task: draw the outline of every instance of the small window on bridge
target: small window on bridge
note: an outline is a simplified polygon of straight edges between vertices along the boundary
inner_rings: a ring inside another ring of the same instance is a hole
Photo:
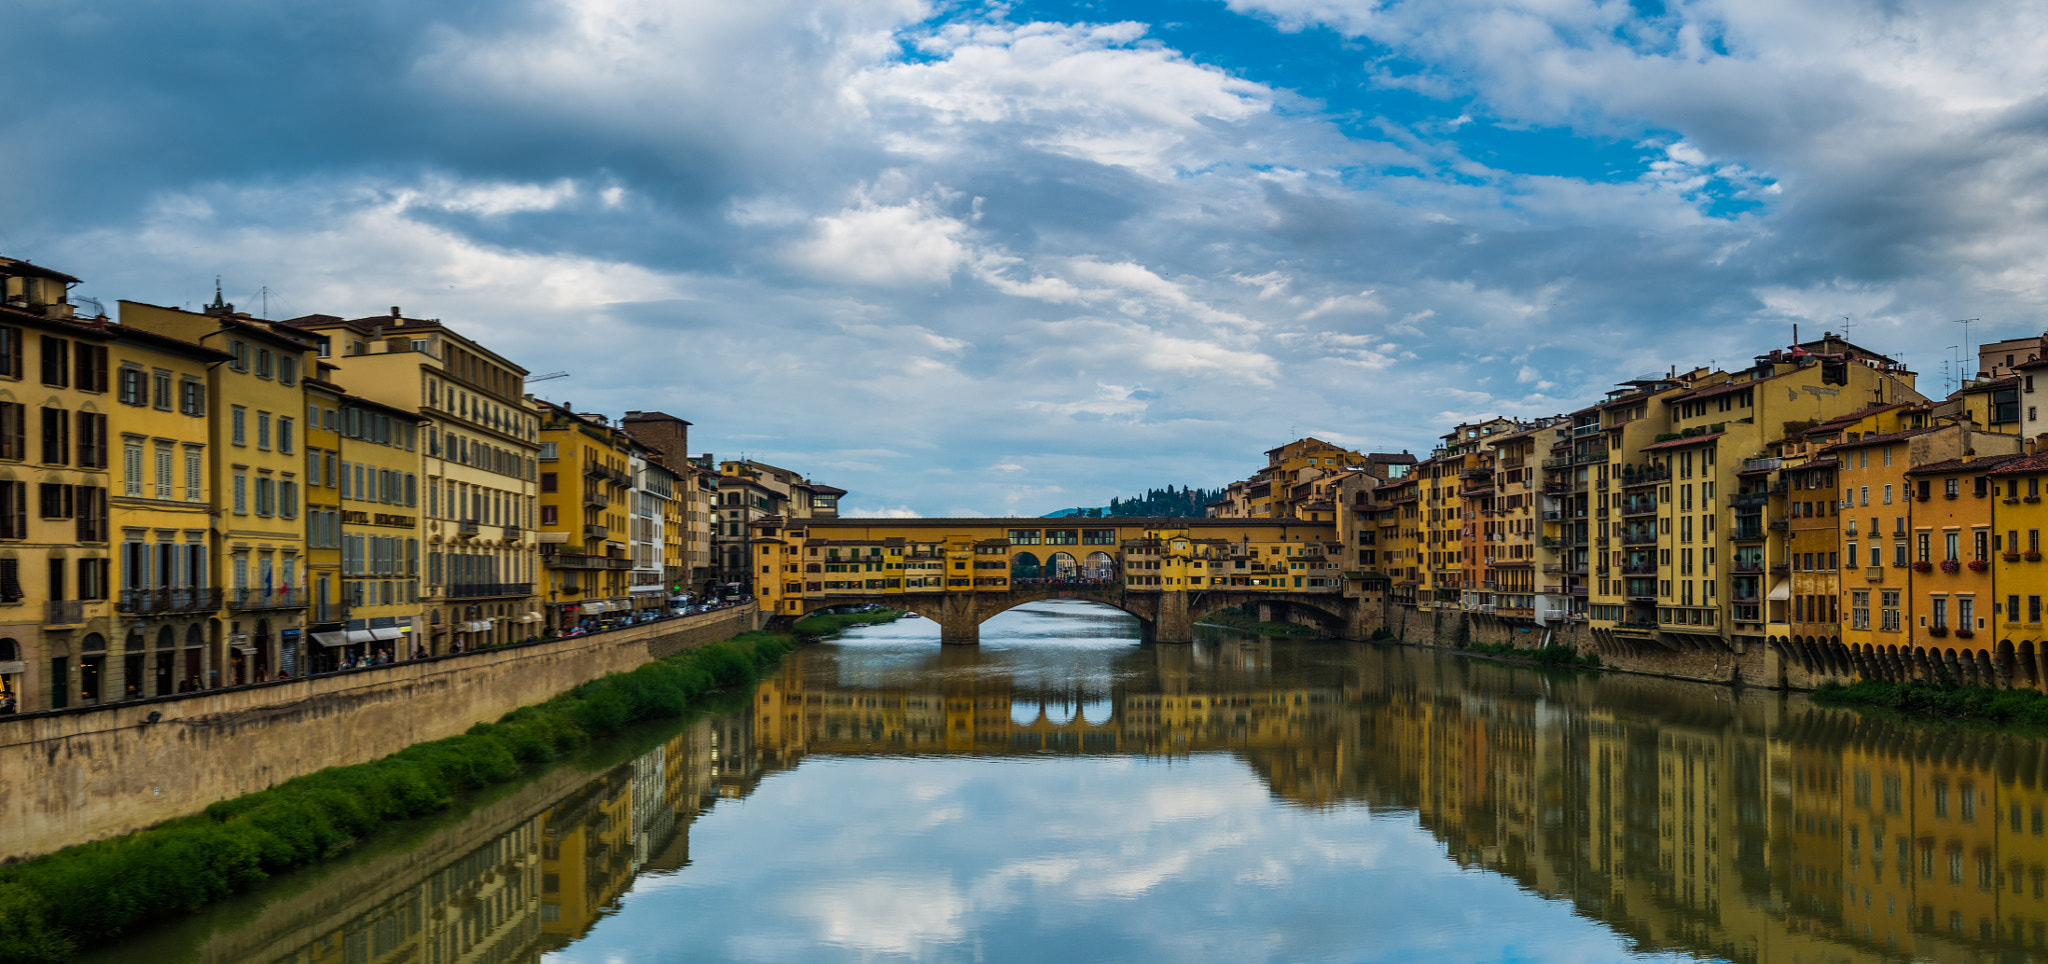
[[[1031,529],[1010,529],[1008,535],[1011,543],[1021,545],[1036,545],[1041,544],[1041,530]]]
[[[1116,529],[1087,529],[1082,531],[1082,543],[1089,545],[1113,545],[1116,541]]]

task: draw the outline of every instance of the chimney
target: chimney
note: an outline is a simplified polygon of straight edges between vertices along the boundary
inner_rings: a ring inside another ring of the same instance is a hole
[[[402,317],[402,314],[400,306],[391,306],[389,313],[391,318],[398,319]]]

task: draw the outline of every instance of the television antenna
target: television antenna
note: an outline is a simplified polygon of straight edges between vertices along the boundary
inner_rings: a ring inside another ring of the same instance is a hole
[[[1955,319],[1950,322],[1963,325],[1965,339],[1964,346],[1966,354],[1971,352],[1969,333],[1969,325],[1982,320],[1978,318]]]
[[[571,376],[569,371],[556,371],[542,375],[526,377],[525,382],[528,384]]]

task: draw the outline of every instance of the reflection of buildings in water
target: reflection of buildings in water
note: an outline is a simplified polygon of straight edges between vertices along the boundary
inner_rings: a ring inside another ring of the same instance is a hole
[[[1322,654],[1348,653],[1349,665],[1289,663],[1294,646],[1267,653],[1161,647],[1138,672],[1120,673],[1106,721],[1080,711],[1094,694],[1017,687],[999,674],[946,675],[931,689],[839,686],[807,675],[794,663],[759,691],[751,725],[762,752],[789,766],[808,753],[1234,753],[1249,762],[1283,799],[1312,806],[1353,800],[1414,813],[1457,861],[1500,872],[1545,895],[1567,899],[1644,950],[1677,950],[1743,961],[1957,959],[2043,949],[2048,925],[2048,761],[2032,741],[2006,741],[1974,756],[1950,746],[1963,738],[1907,732],[1846,714],[1781,708],[1776,699],[1731,699],[1729,692],[1633,678],[1549,677],[1406,650],[1324,646]]]
[[[713,721],[703,721],[601,775],[539,813],[487,841],[367,912],[356,916],[280,960],[310,964],[533,964],[548,949],[561,947],[585,934],[642,871],[673,871],[687,862],[687,825],[716,794]]]

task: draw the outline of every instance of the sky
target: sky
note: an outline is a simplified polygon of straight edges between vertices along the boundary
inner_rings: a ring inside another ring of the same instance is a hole
[[[12,21],[34,26],[0,71],[19,98],[0,124],[0,251],[82,277],[74,296],[198,307],[222,288],[245,311],[437,317],[536,373],[569,372],[532,390],[582,411],[662,410],[694,421],[692,449],[767,461],[849,490],[847,515],[1035,515],[1168,484],[1216,486],[1258,470],[1264,449],[1306,434],[1366,450],[1423,452],[1458,419],[1569,412],[1626,377],[1693,364],[1731,365],[1825,328],[1906,361],[1936,395],[1961,345],[2048,329],[2048,5],[2004,0],[1173,0],[934,3],[921,0],[449,0],[101,2],[14,0]]]

